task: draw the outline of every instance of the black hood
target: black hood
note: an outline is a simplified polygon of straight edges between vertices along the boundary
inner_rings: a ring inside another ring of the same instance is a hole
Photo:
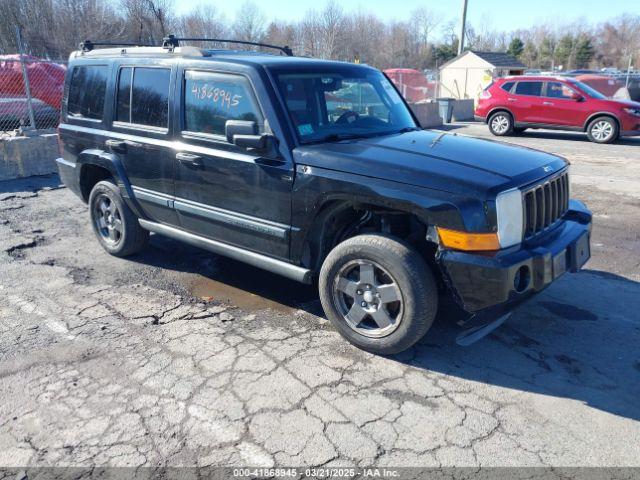
[[[513,146],[494,141],[453,134],[425,130],[385,136],[302,146],[295,150],[296,163],[398,182],[428,188],[466,194],[472,191],[487,195],[494,195],[500,191],[534,182],[564,168],[568,163],[560,157],[524,147]]]

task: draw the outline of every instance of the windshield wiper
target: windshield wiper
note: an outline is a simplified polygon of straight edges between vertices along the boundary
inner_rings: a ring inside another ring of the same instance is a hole
[[[413,131],[418,131],[423,129],[416,127],[406,127],[401,129],[397,132],[397,133],[401,134]]]
[[[345,140],[365,138],[369,135],[366,134],[361,134],[349,133],[351,134],[343,133],[339,134],[333,133],[307,143],[316,143],[333,142]]]

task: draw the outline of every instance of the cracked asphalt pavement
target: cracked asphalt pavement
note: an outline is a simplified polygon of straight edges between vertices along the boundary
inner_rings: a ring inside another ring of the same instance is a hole
[[[343,340],[323,317],[315,290],[155,235],[148,251],[126,260],[108,256],[94,240],[86,207],[68,190],[60,187],[56,176],[0,182],[0,466],[395,466],[640,466],[640,140],[627,140],[617,145],[593,145],[579,135],[535,132],[505,140],[565,155],[572,161],[573,196],[583,199],[595,213],[592,259],[582,273],[565,275],[543,293],[516,311],[508,322],[486,338],[466,348],[455,345],[457,326],[444,316],[415,348],[389,359],[361,352]],[[450,126],[451,131],[489,137],[485,125]]]

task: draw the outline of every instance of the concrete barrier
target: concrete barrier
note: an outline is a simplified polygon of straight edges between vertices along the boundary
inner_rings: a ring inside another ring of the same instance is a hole
[[[55,159],[58,155],[57,134],[53,133],[46,133],[33,136],[24,136],[8,137],[0,140],[0,180],[8,180],[16,178],[55,173],[57,171]]]
[[[453,121],[468,121],[474,119],[474,99],[463,99],[461,100],[456,100],[453,104],[453,110],[452,117]]]
[[[430,128],[442,126],[442,120],[439,114],[439,107],[437,102],[426,102],[422,103],[413,103],[409,105],[423,128]]]

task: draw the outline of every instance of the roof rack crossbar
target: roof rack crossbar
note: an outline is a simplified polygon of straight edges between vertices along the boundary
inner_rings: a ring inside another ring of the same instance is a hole
[[[81,42],[79,46],[80,50],[84,52],[89,52],[93,50],[97,46],[132,46],[145,47],[154,46],[154,45],[138,43],[118,42],[93,42],[90,40],[86,40]]]
[[[293,50],[288,46],[280,46],[269,44],[239,40],[220,39],[210,38],[179,38],[172,35],[168,35],[163,40],[163,48],[171,50],[179,46],[179,41],[193,41],[206,42],[229,43],[257,46],[279,50],[288,56],[293,56]]]

